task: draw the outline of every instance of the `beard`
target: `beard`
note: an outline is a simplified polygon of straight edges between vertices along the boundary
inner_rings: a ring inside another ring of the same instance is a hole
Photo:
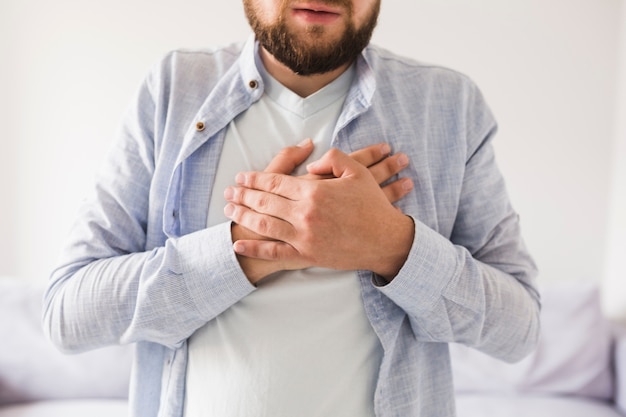
[[[250,25],[259,43],[276,59],[295,73],[304,76],[327,73],[347,64],[352,63],[369,43],[377,22],[380,8],[380,0],[376,2],[362,25],[358,29],[351,20],[352,12],[351,2],[347,0],[328,0],[326,4],[343,5],[346,9],[345,28],[339,40],[328,41],[323,39],[325,28],[320,25],[313,25],[303,32],[290,30],[283,16],[288,12],[288,0],[283,1],[279,19],[275,22],[268,24],[261,22],[253,5],[254,0],[243,0],[244,9]]]

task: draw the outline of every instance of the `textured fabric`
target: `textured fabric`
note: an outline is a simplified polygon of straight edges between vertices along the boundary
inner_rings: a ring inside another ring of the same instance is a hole
[[[509,395],[514,394],[560,395],[603,400],[612,400],[616,391],[613,381],[613,330],[601,311],[599,290],[594,282],[560,282],[541,286],[542,304],[541,318],[542,328],[537,349],[521,361],[514,364],[501,363],[481,353],[458,344],[450,346],[456,393],[481,393]]]
[[[224,128],[263,94],[263,84],[254,64],[255,44],[250,42],[209,51],[180,51],[169,54],[146,79],[126,117],[118,139],[97,182],[94,198],[84,205],[45,296],[44,326],[51,339],[63,350],[78,351],[118,343],[138,343],[131,384],[131,402],[134,416],[180,416],[183,408],[187,337],[255,289],[242,273],[232,249],[229,222],[205,228],[211,187],[224,137]],[[455,416],[448,342],[462,343],[507,361],[516,361],[530,352],[537,342],[539,327],[539,298],[534,286],[535,268],[520,236],[518,217],[509,204],[502,176],[497,169],[491,141],[497,126],[479,91],[468,78],[448,69],[416,63],[370,45],[357,60],[357,73],[333,135],[333,146],[347,152],[386,140],[395,152],[406,152],[412,164],[401,175],[412,177],[416,189],[396,204],[415,220],[415,238],[406,263],[390,284],[366,271],[358,271],[367,316],[384,349],[375,396],[376,416]]]
[[[465,394],[458,397],[458,417],[583,417],[624,417],[610,402],[567,396],[513,395]]]
[[[128,417],[128,405],[126,400],[118,399],[99,399],[75,400],[62,400],[42,401],[19,404],[4,407],[0,407],[0,417],[52,417],[56,416],[71,417]]]

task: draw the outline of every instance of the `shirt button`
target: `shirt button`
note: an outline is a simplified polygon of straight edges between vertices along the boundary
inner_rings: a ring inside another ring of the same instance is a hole
[[[258,86],[258,82],[256,80],[253,80],[249,81],[249,87],[252,89],[256,89]]]
[[[202,122],[197,122],[196,125],[196,130],[199,132],[204,130],[205,128],[205,124]]]

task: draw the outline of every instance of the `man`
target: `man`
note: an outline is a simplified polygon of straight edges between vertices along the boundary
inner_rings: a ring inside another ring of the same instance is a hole
[[[495,165],[491,140],[497,127],[478,90],[466,77],[449,70],[410,61],[368,44],[378,16],[380,0],[289,1],[275,0],[244,0],[244,8],[256,36],[244,44],[208,51],[170,53],[148,77],[124,123],[120,139],[98,181],[94,200],[84,207],[45,297],[44,324],[51,339],[64,350],[77,351],[117,343],[137,343],[131,390],[132,415],[140,416],[455,416],[448,343],[462,343],[509,362],[520,359],[537,343],[539,298],[534,286],[535,269],[520,236],[518,219],[507,198],[503,180]]]

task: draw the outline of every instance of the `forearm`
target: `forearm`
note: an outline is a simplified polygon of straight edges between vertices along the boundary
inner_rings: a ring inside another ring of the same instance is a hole
[[[377,282],[380,290],[406,311],[411,322],[413,330],[417,338],[425,341],[462,343],[504,360],[513,361],[524,357],[536,345],[539,329],[539,298],[533,286],[533,281],[536,273],[534,265],[520,242],[500,249],[509,252],[500,258],[508,261],[497,262],[487,253],[482,261],[471,255],[466,248],[456,245],[416,220],[416,237],[405,265],[392,282]]]
[[[198,328],[255,289],[245,278],[234,256],[230,242],[229,224],[224,224],[179,238],[168,240],[164,247],[149,252],[110,257],[91,261],[74,261],[56,271],[45,298],[44,323],[50,338],[64,350],[79,351],[111,344],[152,341],[168,346],[177,346]]]

